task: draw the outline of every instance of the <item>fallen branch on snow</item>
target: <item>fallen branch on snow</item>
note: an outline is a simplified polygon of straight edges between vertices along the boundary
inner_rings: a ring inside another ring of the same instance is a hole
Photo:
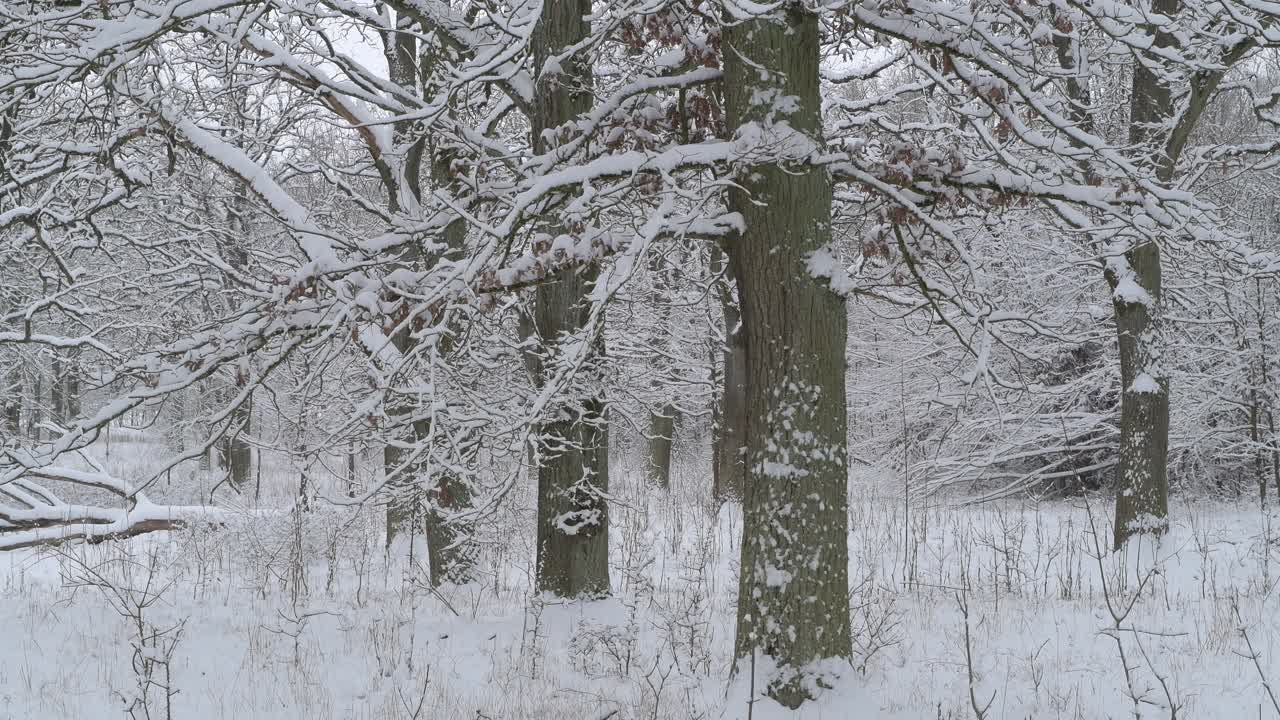
[[[58,545],[69,541],[84,540],[95,543],[132,537],[151,532],[179,529],[195,524],[221,524],[243,513],[229,509],[198,505],[160,505],[153,503],[141,492],[125,481],[112,476],[99,466],[94,472],[62,467],[45,467],[32,470],[25,476],[0,486],[0,551],[13,550],[36,546]],[[119,499],[119,507],[66,503],[40,481],[54,481],[89,489],[105,491]]]

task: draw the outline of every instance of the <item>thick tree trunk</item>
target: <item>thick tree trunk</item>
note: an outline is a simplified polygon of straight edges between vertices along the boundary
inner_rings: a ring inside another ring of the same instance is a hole
[[[745,471],[747,420],[747,356],[746,335],[741,326],[741,316],[731,286],[736,284],[730,261],[718,246],[712,246],[712,269],[717,275],[730,269],[726,282],[719,283],[718,291],[725,331],[725,344],[721,354],[722,376],[717,391],[717,415],[713,433],[713,496],[717,501],[742,499]]]
[[[738,283],[747,352],[748,421],[744,519],[736,646],[740,672],[748,662],[768,656],[777,673],[759,680],[776,701],[795,709],[824,684],[824,673],[846,667],[851,654],[847,567],[847,416],[845,384],[846,309],[844,299],[832,293],[807,270],[808,257],[831,242],[832,186],[826,171],[795,163],[784,169],[779,161],[753,166],[736,178],[742,187],[729,190],[729,208],[743,215],[746,231],[729,246]],[[728,122],[742,140],[760,136],[762,152],[779,152],[798,159],[821,145],[818,18],[796,5],[726,28],[725,79]]]
[[[608,426],[602,392],[595,377],[579,377],[579,393],[563,400],[565,404],[554,420],[544,421],[538,429],[538,448],[533,455],[538,487],[537,526],[536,588],[560,597],[601,596],[609,594],[608,545],[608,510],[604,495],[608,490]],[[556,337],[582,329],[588,321],[589,309],[581,302],[588,282],[594,280],[595,272],[590,270],[579,273],[562,273],[553,281],[540,284],[536,291],[534,314],[522,323],[522,336],[538,338],[540,347],[549,348]],[[525,356],[537,384],[546,380],[542,359],[537,353]],[[603,356],[603,340],[595,343],[597,359]]]
[[[443,582],[461,583],[470,580],[475,562],[476,546],[472,539],[473,528],[470,523],[461,520],[456,513],[472,507],[472,498],[469,485],[447,474],[441,473],[428,497],[430,501],[425,517],[425,531],[427,536],[429,568],[433,584],[439,585]]]
[[[1163,344],[1161,253],[1159,247],[1148,242],[1109,259],[1106,277],[1111,287],[1118,334],[1121,370],[1121,415],[1119,460],[1117,471],[1114,543],[1118,549],[1130,536],[1140,533],[1162,534],[1168,527],[1168,491],[1167,464],[1170,381],[1161,359]],[[1152,140],[1161,147],[1166,125],[1174,116],[1171,89],[1146,65],[1135,62],[1131,99],[1130,143],[1140,148]],[[1156,157],[1157,178],[1167,183],[1172,177],[1176,157]],[[1178,0],[1154,0],[1153,10],[1171,17],[1177,13]],[[1173,43],[1166,33],[1156,32],[1155,44],[1163,48]]]
[[[564,597],[607,595],[610,589],[608,565],[608,511],[605,497],[608,487],[608,429],[603,392],[589,361],[575,396],[563,400],[568,406],[540,426],[538,451],[535,455],[538,484],[536,589]],[[589,110],[591,70],[575,58],[556,68],[546,68],[548,59],[586,38],[589,29],[584,17],[591,13],[591,0],[546,0],[530,42],[537,88],[531,117],[531,143],[535,153],[548,153],[556,144],[552,131]],[[533,317],[522,322],[522,336],[535,338],[540,348],[550,348],[565,335],[577,333],[587,327],[589,312],[583,300],[599,270],[592,268],[580,272],[564,271],[548,278],[535,291]],[[546,382],[545,369],[538,352],[525,357],[536,383]],[[561,224],[548,223],[541,230],[553,236],[571,229]],[[604,354],[603,337],[591,343],[597,362]]]
[[[581,401],[582,415],[579,419],[544,423],[541,427],[541,445],[538,466],[538,510],[536,584],[538,590],[566,598],[604,596],[610,592],[608,560],[608,510],[604,496],[608,489],[608,428],[600,398],[590,398]]]
[[[1140,287],[1143,292],[1137,293],[1112,271],[1108,276],[1113,288],[1113,302],[1119,339],[1122,390],[1120,440],[1114,532],[1114,545],[1118,548],[1136,533],[1163,533],[1168,527],[1167,455],[1169,420],[1169,380],[1159,363],[1161,285],[1159,248],[1146,244],[1125,254],[1126,263],[1133,273],[1129,281]]]

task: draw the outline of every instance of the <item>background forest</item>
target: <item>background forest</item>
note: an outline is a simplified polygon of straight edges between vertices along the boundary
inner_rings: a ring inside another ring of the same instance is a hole
[[[1280,234],[1280,6],[1258,0],[646,0],[11,0],[0,15],[0,717],[645,718],[1280,717],[1276,565],[1280,558]]]

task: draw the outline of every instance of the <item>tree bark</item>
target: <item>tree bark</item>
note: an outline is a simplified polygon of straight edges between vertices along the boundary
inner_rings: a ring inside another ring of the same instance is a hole
[[[388,443],[383,449],[383,464],[389,495],[386,513],[386,545],[389,552],[399,536],[407,536],[409,540],[408,556],[414,559],[416,548],[415,538],[424,535],[425,529],[421,514],[422,497],[419,475],[423,469],[418,463],[411,467],[405,464],[416,448],[430,436],[430,425],[422,421],[409,420],[414,411],[411,402],[393,402],[387,412],[402,429],[400,443]],[[384,50],[390,81],[401,88],[412,89],[416,87],[417,75],[414,67],[417,56],[416,41],[406,18],[397,13],[395,34],[388,33],[384,38]],[[406,161],[400,177],[389,176],[384,180],[389,210],[394,213],[402,209],[401,187],[406,184],[413,185],[417,169]],[[392,345],[405,357],[417,346],[409,327],[400,327],[391,337]],[[411,129],[409,123],[393,124],[393,139],[396,146],[403,146]],[[405,264],[413,265],[422,261],[422,254],[416,245],[410,244],[405,251]]]
[[[649,478],[651,483],[665,491],[670,485],[671,463],[674,432],[677,411],[673,405],[667,404],[658,411],[650,413],[648,440],[649,450]]]
[[[252,448],[248,441],[253,431],[252,394],[232,409],[229,415],[229,433],[223,438],[221,450],[230,481],[235,488],[242,491],[249,486],[252,473]],[[249,240],[251,229],[247,215],[248,209],[248,187],[240,182],[228,212],[228,224],[234,234],[222,248],[222,252],[229,266],[238,271],[247,272],[250,262],[250,254],[246,244]],[[241,390],[250,383],[250,368],[247,360],[233,367],[233,382],[225,391],[228,402],[236,402]],[[229,277],[226,282],[230,286],[234,281]]]
[[[745,468],[747,421],[747,376],[746,367],[747,353],[746,338],[740,324],[741,316],[731,286],[736,283],[730,261],[718,245],[712,245],[712,270],[716,275],[727,274],[725,281],[718,283],[718,293],[724,322],[725,344],[721,352],[721,382],[718,387],[717,412],[713,433],[713,496],[717,501],[740,500],[743,495]]]
[[[80,366],[74,351],[66,368],[63,392],[67,422],[71,422],[77,419],[81,413],[81,389]]]
[[[436,585],[446,582],[464,582],[470,579],[475,559],[475,546],[470,541],[473,527],[458,513],[472,506],[471,487],[444,468],[433,469],[419,459],[392,480],[392,498],[387,510],[387,542],[389,547],[397,536],[421,534],[425,537],[430,581]],[[397,145],[407,145],[400,175],[387,186],[389,206],[394,213],[400,208],[402,190],[420,201],[422,168],[425,150],[430,150],[430,180],[435,187],[449,183],[450,157],[447,151],[425,138],[411,142],[412,122],[395,122],[394,133]],[[401,31],[385,47],[391,81],[407,90],[413,89],[420,80],[424,94],[431,77],[436,48],[419,48],[410,17],[400,15],[396,22]],[[388,445],[384,448],[384,469],[390,475],[410,455],[412,448],[428,441],[431,436],[431,420],[420,419],[406,423],[402,446]],[[466,224],[457,219],[444,230],[445,252],[461,250],[466,239]],[[419,342],[408,327],[402,327],[392,338],[393,344],[405,358],[418,350]],[[429,256],[414,245],[406,252],[406,262],[411,265],[427,265],[439,259],[439,255]],[[407,402],[392,413],[403,418],[410,415],[414,409]],[[440,342],[440,352],[448,353],[453,342],[447,334]]]
[[[16,365],[7,375],[7,386],[3,395],[4,425],[6,433],[13,437],[19,436],[21,429],[22,405],[24,391],[20,369]]]
[[[247,439],[253,432],[252,398],[248,398],[234,409],[230,416],[232,430],[225,440],[225,455],[231,483],[241,490],[248,487],[252,473],[253,457],[253,450]],[[237,378],[237,387],[232,389],[231,394],[238,394],[238,387],[242,387],[247,380],[246,378]]]
[[[539,427],[539,446],[535,456],[538,484],[536,588],[561,597],[598,596],[609,594],[608,545],[608,428],[603,391],[588,362],[578,393]],[[590,27],[583,18],[591,13],[591,0],[545,0],[530,43],[537,88],[531,116],[531,144],[536,154],[548,153],[555,145],[554,130],[589,110],[592,73],[577,57],[556,68],[547,68],[547,60],[586,38]],[[589,309],[582,301],[599,270],[593,266],[578,272],[562,271],[539,284],[535,291],[533,316],[522,323],[522,337],[533,338],[542,349],[550,348],[564,336],[581,332],[588,325]],[[540,353],[525,356],[535,382],[540,385],[547,379]],[[552,235],[572,231],[564,223],[543,225],[542,232]],[[605,355],[602,336],[591,342],[596,362]]]
[[[851,653],[847,566],[847,401],[845,387],[846,303],[809,273],[808,257],[831,242],[832,185],[826,171],[800,162],[785,169],[780,161],[762,162],[742,172],[729,192],[729,209],[742,214],[746,230],[728,246],[738,283],[746,348],[748,414],[743,536],[736,645],[740,665],[770,657],[777,673],[762,680],[770,696],[787,707],[797,708],[824,684],[825,673],[847,666]],[[762,136],[762,151],[792,149],[786,154],[796,157],[821,146],[822,132],[819,86],[819,26],[817,16],[794,4],[725,28],[725,80],[728,121],[740,139]]]
[[[1120,440],[1114,531],[1114,546],[1119,549],[1133,534],[1146,533],[1162,534],[1168,527],[1167,457],[1169,418],[1169,379],[1159,364],[1160,334],[1161,273],[1159,248],[1153,245],[1144,245],[1124,254],[1135,281],[1145,292],[1146,300],[1128,301],[1124,292],[1112,292],[1119,341],[1122,389]],[[1107,276],[1115,291],[1118,283],[1115,272]]]
[[[666,401],[649,411],[647,475],[650,483],[663,490],[669,490],[674,432],[678,411],[670,398],[671,388],[664,382],[673,344],[672,329],[669,321],[671,296],[667,261],[662,254],[655,252],[650,255],[651,303],[658,319],[650,344],[654,350],[651,386],[656,397]]]
[[[1161,534],[1168,528],[1168,491],[1167,464],[1170,381],[1161,359],[1164,344],[1161,253],[1158,246],[1150,242],[1130,248],[1108,261],[1106,277],[1111,288],[1119,343],[1121,374],[1121,416],[1119,458],[1117,470],[1114,545],[1118,550],[1130,536],[1141,533]],[[1136,62],[1132,82],[1130,144],[1140,148],[1163,138],[1164,127],[1173,117],[1174,109],[1171,90],[1146,64]],[[1157,177],[1164,183],[1171,179],[1177,158],[1167,154],[1156,158]],[[1178,10],[1178,0],[1153,0],[1153,10],[1172,18]],[[1155,31],[1155,46],[1164,48],[1174,43],[1167,33]]]
[[[51,355],[50,408],[51,419],[59,425],[65,425],[65,403],[63,395],[64,388],[63,375],[65,371],[62,357],[59,351],[55,349]]]
[[[31,438],[38,441],[43,439],[44,432],[41,426],[44,421],[43,396],[43,365],[40,354],[36,354],[34,366],[31,373],[30,390],[27,419],[27,432]]]

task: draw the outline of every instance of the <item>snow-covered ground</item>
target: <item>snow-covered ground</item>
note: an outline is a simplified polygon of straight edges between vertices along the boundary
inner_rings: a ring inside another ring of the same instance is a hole
[[[766,718],[786,715],[765,699],[752,703],[750,668],[730,679],[740,513],[731,505],[709,515],[703,499],[709,479],[686,467],[669,495],[646,490],[619,468],[612,519],[612,600],[559,603],[530,594],[532,533],[527,516],[494,519],[475,584],[431,591],[407,562],[385,562],[373,511],[325,509],[204,531],[152,535],[122,543],[0,553],[0,719],[149,717],[165,718],[168,691],[173,718],[426,718],[595,720],[599,718]],[[904,507],[902,500],[855,489],[851,494],[850,569],[856,661],[841,684],[799,717],[878,718],[1173,718],[1229,718],[1278,717],[1263,677],[1280,684],[1280,617],[1275,589],[1280,572],[1280,517],[1249,504],[1177,503],[1173,531],[1157,548],[1141,544],[1124,556],[1105,553],[1110,535],[1106,499],[1063,503]]]

